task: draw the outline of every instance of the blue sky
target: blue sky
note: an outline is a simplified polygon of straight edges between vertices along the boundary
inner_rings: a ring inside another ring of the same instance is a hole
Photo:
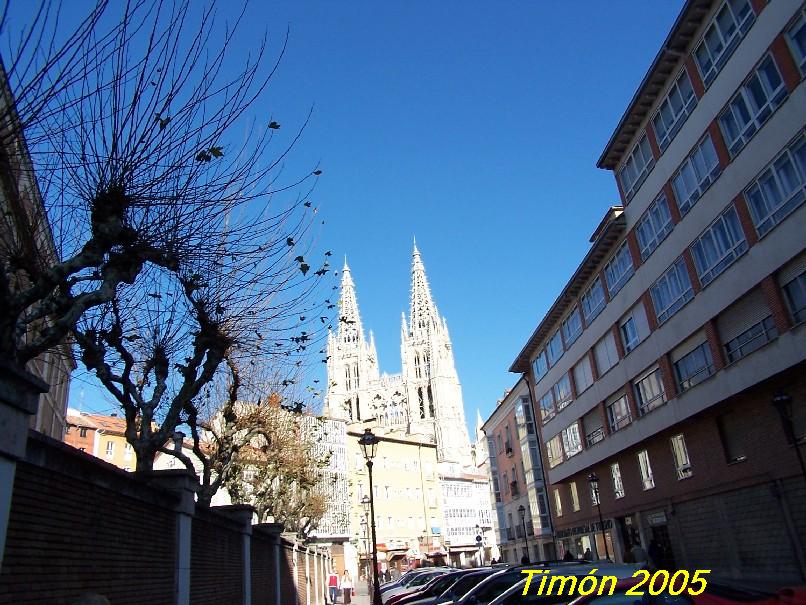
[[[350,2],[253,2],[233,53],[248,51],[266,28],[274,50],[289,26],[289,47],[268,96],[270,107],[260,108],[288,128],[300,123],[314,104],[313,118],[289,164],[289,171],[321,162],[323,173],[313,198],[326,222],[320,237],[321,248],[332,250],[338,263],[348,254],[365,329],[374,329],[382,370],[392,373],[400,371],[400,311],[408,311],[412,238],[416,235],[436,302],[451,331],[469,424],[474,425],[477,407],[485,417],[517,378],[507,369],[584,254],[590,236],[606,209],[619,201],[612,173],[595,168],[597,159],[683,4],[682,0],[455,2],[396,1]],[[103,409],[102,394],[85,387],[84,408]],[[72,391],[76,399],[83,384],[76,382]]]

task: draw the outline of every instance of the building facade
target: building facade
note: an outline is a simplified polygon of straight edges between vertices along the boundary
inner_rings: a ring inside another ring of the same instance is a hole
[[[591,248],[510,368],[527,375],[540,425],[559,551],[580,554],[589,543],[593,553],[623,560],[638,543],[666,568],[713,569],[723,576],[777,582],[806,580],[806,486],[796,450],[806,438],[806,258],[803,234],[806,229],[806,85],[806,10],[799,0],[687,0],[597,164],[615,173],[622,204],[609,209],[591,239]]]
[[[126,423],[125,419],[116,416],[82,413],[69,407],[67,411],[67,426],[64,438],[65,443],[103,460],[127,471],[133,471],[136,467],[136,457],[132,448],[125,438]]]
[[[496,408],[482,428],[487,437],[487,448],[490,454],[490,475],[493,498],[495,502],[498,533],[497,539],[500,552],[500,561],[518,564],[525,555],[532,561],[551,560],[557,558],[553,541],[550,513],[546,499],[545,482],[528,383],[523,377],[498,403]]]

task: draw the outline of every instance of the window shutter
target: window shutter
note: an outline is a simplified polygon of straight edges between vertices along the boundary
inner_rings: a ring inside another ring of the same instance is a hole
[[[631,314],[635,323],[639,338],[642,341],[649,335],[650,331],[645,309],[644,304],[640,303],[632,309]]]
[[[585,415],[582,420],[583,422],[583,428],[586,435],[590,434],[599,429],[603,428],[603,422],[602,417],[597,408]]]
[[[674,349],[672,353],[672,361],[676,362],[702,344],[707,341],[704,331],[700,330],[693,334]]]
[[[771,314],[763,293],[761,289],[755,289],[720,315],[717,320],[717,326],[721,341],[725,344]]]
[[[796,278],[806,270],[806,253],[802,253],[799,257],[795,259],[783,268],[778,275],[778,282],[779,286],[785,285]]]

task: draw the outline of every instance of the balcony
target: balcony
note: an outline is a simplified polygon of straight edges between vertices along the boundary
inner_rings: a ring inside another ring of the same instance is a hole
[[[595,444],[601,441],[605,438],[603,427],[600,427],[586,434],[585,439],[587,448]]]
[[[512,457],[514,453],[511,445],[508,441],[506,444],[505,442],[505,453],[508,457]]]
[[[513,480],[510,484],[510,493],[513,498],[517,497],[521,494],[519,494],[519,489],[518,482]]]

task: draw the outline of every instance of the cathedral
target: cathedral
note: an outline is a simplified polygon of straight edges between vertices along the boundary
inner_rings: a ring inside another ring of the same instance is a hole
[[[412,257],[410,310],[408,322],[404,313],[401,319],[401,351],[402,373],[392,375],[381,373],[373,335],[366,339],[359,312],[354,281],[346,261],[342,274],[339,325],[337,332],[328,334],[328,383],[325,414],[331,418],[343,420],[349,424],[369,422],[391,433],[420,436],[436,444],[438,460],[464,466],[472,466],[471,449],[465,421],[461,387],[455,367],[452,347],[446,320],[440,315],[432,297],[421,255],[415,244]]]

